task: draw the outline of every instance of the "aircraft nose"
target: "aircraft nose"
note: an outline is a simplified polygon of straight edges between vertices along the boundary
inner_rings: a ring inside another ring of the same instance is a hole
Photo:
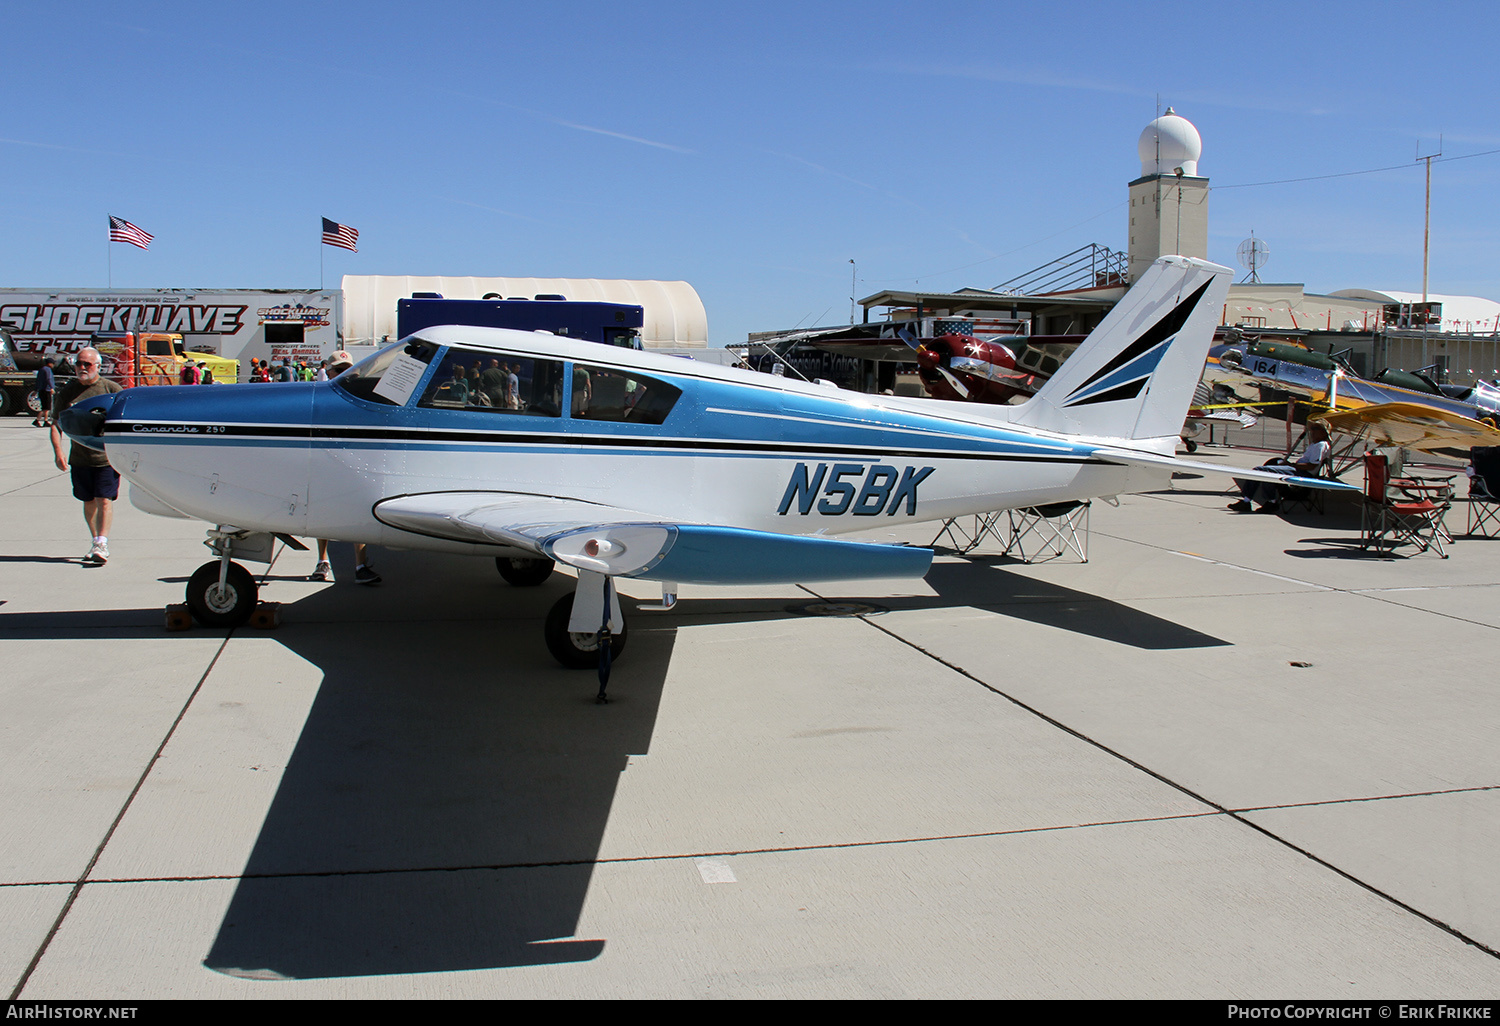
[[[61,431],[74,441],[88,448],[103,451],[104,447],[102,440],[105,425],[118,397],[117,393],[92,398],[77,404],[60,413],[56,420]]]

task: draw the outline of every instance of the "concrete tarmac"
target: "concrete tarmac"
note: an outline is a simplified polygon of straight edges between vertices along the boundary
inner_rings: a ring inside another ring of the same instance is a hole
[[[16,416],[0,423],[0,768],[0,976],[16,998],[1172,998],[1493,999],[1500,995],[1500,686],[1500,541],[1458,538],[1445,561],[1434,554],[1362,555],[1356,505],[1331,503],[1327,514],[1231,515],[1222,479],[1180,478],[1171,490],[1093,506],[1089,559],[1022,564],[988,543],[967,559],[942,554],[926,580],[735,589],[686,588],[672,612],[634,612],[607,706],[594,705],[595,675],[557,667],[541,640],[542,617],[572,583],[560,573],[535,590],[505,586],[490,561],[376,550],[382,587],[353,586],[350,548],[334,546],[336,583],[309,583],[313,554],[283,550],[265,573],[262,599],[283,603],[280,628],[165,632],[163,610],[207,556],[201,523],[154,518],[119,503],[106,567],[84,566],[88,532],[43,433]],[[1254,464],[1258,453],[1202,449],[1197,458]],[[935,524],[871,535],[927,543]]]

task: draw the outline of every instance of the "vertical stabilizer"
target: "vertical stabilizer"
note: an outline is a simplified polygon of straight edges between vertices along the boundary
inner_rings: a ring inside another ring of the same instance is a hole
[[[1231,270],[1206,261],[1178,256],[1165,256],[1156,260],[1059,370],[1012,418],[1013,424],[1064,433],[1130,440],[1175,439],[1180,433],[1227,296]]]

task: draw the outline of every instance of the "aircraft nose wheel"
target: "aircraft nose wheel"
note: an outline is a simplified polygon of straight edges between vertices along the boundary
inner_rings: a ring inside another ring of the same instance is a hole
[[[253,576],[242,566],[233,562],[228,562],[222,586],[220,582],[220,560],[214,560],[201,566],[191,577],[186,588],[186,601],[193,616],[202,624],[209,627],[235,627],[247,622],[256,605],[258,589]]]
[[[563,666],[574,669],[595,669],[600,665],[599,634],[570,632],[568,627],[572,612],[573,594],[569,593],[557,601],[548,613],[544,627],[544,635],[549,651]],[[610,652],[611,661],[619,658],[627,639],[627,628],[622,624],[620,631],[611,635]]]

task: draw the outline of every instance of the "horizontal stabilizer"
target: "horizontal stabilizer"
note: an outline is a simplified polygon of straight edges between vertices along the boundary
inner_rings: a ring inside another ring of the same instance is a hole
[[[1321,490],[1351,493],[1362,493],[1361,487],[1330,478],[1313,478],[1274,473],[1257,468],[1243,468],[1203,462],[1182,460],[1173,457],[1113,448],[1099,448],[1090,453],[1093,457],[1127,465],[1165,468],[1173,471],[1209,473],[1245,480],[1263,481]]]

